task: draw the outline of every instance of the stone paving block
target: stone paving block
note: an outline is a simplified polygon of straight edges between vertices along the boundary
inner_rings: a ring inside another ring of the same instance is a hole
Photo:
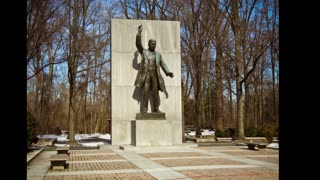
[[[170,167],[183,166],[195,166],[212,165],[237,165],[246,164],[244,163],[230,160],[222,158],[215,158],[209,159],[211,158],[208,158],[204,159],[181,159],[163,160],[153,160],[156,162],[162,165]]]
[[[44,180],[63,180],[64,179],[63,176],[48,176],[44,177]]]
[[[53,166],[52,169],[55,170],[64,170],[66,168],[63,166]]]
[[[156,179],[147,173],[115,173],[113,174],[101,174],[79,175],[57,176],[47,176],[43,179],[46,180],[67,180],[65,179],[74,180],[106,180],[110,179],[115,180],[154,180]]]
[[[121,161],[117,162],[99,162],[81,163],[70,163],[68,169],[66,169],[63,171],[58,171],[61,172],[66,172],[85,171],[95,171],[112,170],[131,169],[138,169],[138,167],[132,163],[128,161]],[[48,171],[51,172],[55,172],[57,171],[51,170]]]
[[[141,155],[148,158],[153,158],[170,157],[184,157],[189,156],[187,157],[192,156],[190,157],[197,156],[208,156],[205,154],[194,152],[164,152],[162,153],[143,153],[139,155]]]
[[[33,177],[40,176],[44,176],[50,167],[50,164],[46,166],[40,165],[33,165],[34,170],[33,168],[33,170],[29,170],[29,167],[27,170],[27,176]]]
[[[43,176],[38,176],[40,177],[34,176],[27,176],[27,180],[43,180]]]
[[[211,180],[278,180],[279,178],[279,174],[277,170],[275,170],[264,168],[257,167],[255,168],[240,168],[234,169],[230,168],[218,169],[213,169],[193,170],[189,170],[177,171],[191,178],[198,180],[210,179]]]
[[[52,156],[50,155],[54,155],[57,153],[54,151],[41,151],[43,152],[39,153],[40,154],[36,156],[37,160],[31,160],[33,161],[29,162],[29,165],[33,166],[37,165],[41,166],[50,165],[50,160],[49,162],[48,157]]]
[[[109,149],[105,149],[101,150],[69,150],[69,154],[71,155],[80,154],[92,154],[99,153],[97,154],[106,153],[115,153],[115,152]]]
[[[99,154],[95,155],[97,154],[90,154],[90,156],[84,154],[82,155],[77,154],[79,155],[74,156],[70,156],[69,159],[69,161],[84,161],[101,160],[117,160],[124,159],[123,157],[117,154],[107,154],[103,155]]]
[[[27,153],[27,163],[32,162],[30,161],[45,149],[41,147],[41,148],[34,147],[32,151]]]
[[[245,157],[248,158],[256,160],[268,162],[276,164],[279,164],[279,157]]]
[[[237,153],[242,152],[243,154],[243,151],[227,152],[223,152],[211,151],[199,149],[194,149],[193,148],[194,152],[199,152],[201,153],[219,157],[239,162],[242,162],[247,164],[259,166],[271,169],[275,169],[277,170],[279,169],[279,165],[277,164],[261,161],[256,160],[247,158],[245,157],[252,156],[266,156],[264,155],[259,154],[260,151],[256,151],[259,153],[257,154],[251,154],[247,152],[254,152],[251,150],[245,150],[245,154],[241,157],[242,156],[238,156],[227,154],[230,153]],[[268,150],[261,150],[261,152],[271,152]],[[272,151],[276,151],[275,150],[271,150]]]
[[[278,155],[279,153],[279,151],[278,150],[274,150],[262,149],[264,150],[254,151],[250,150],[236,151],[220,151],[218,152],[224,153],[230,155],[236,156],[240,156],[257,155]]]
[[[216,151],[223,150],[242,150],[247,149],[247,146],[211,146],[207,147],[196,147],[195,149],[211,150],[218,150]]]
[[[133,163],[141,169],[146,172],[150,174],[154,177],[160,180],[176,179],[180,179],[184,178],[186,180],[189,178],[187,177],[186,177],[182,174],[175,171],[171,168],[166,167],[158,163],[157,162],[142,156],[134,152],[119,152],[120,156],[121,155],[128,160]]]

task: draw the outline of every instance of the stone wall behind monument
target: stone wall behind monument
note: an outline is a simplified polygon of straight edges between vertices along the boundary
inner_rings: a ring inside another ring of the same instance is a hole
[[[167,100],[165,94],[159,91],[160,99],[160,110],[166,114],[166,118],[172,125],[172,144],[182,144],[182,138],[181,90],[181,64],[180,41],[180,21],[163,21],[112,19],[111,24],[111,81],[112,113],[111,117],[112,125],[111,133],[112,145],[133,144],[134,139],[133,124],[136,114],[140,112],[140,104],[141,90],[133,85],[138,71],[141,58],[135,44],[138,25],[143,25],[142,38],[142,45],[146,50],[148,47],[148,40],[153,39],[157,40],[156,51],[162,54],[163,59],[170,71],[174,73],[174,79],[165,75],[162,69],[160,69],[162,75],[169,95]],[[148,112],[152,112],[151,111],[149,102]]]

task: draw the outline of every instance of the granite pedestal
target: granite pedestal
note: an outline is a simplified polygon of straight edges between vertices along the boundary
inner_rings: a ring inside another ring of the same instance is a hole
[[[135,136],[134,143],[132,143],[136,146],[162,146],[171,145],[173,144],[172,139],[172,126],[171,121],[166,120],[165,115],[165,113],[137,113],[136,120],[133,124],[134,138]]]

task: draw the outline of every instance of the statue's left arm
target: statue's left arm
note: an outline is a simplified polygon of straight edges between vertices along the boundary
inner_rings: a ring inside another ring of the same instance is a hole
[[[163,60],[162,55],[160,55],[160,65],[162,69],[166,75],[166,76],[170,76],[172,79],[174,76],[172,72],[171,73],[167,66]]]

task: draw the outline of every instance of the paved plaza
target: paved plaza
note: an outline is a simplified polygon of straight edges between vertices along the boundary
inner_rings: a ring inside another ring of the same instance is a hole
[[[155,179],[180,180],[188,179],[203,180],[279,180],[279,150],[271,149],[250,150],[245,146],[222,146],[200,147],[191,147],[164,149],[121,150],[118,146],[106,145],[108,146],[101,146],[100,149],[82,150],[69,150],[68,168],[63,170],[58,170],[50,169],[50,164],[49,157],[57,153],[56,151],[43,150],[27,164],[27,180],[102,180],[106,179],[119,180],[151,180]]]

